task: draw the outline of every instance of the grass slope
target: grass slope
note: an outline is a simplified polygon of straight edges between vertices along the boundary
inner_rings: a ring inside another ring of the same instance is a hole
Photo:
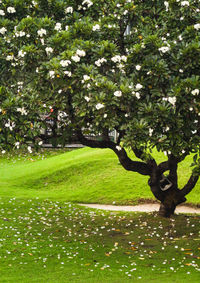
[[[33,197],[46,198],[58,200],[88,203],[103,203],[130,204],[135,203],[140,199],[154,199],[147,184],[148,177],[140,175],[136,173],[127,171],[122,168],[113,152],[109,150],[84,148],[60,154],[56,156],[51,156],[43,160],[39,158],[30,157],[25,159],[15,158],[15,163],[5,161],[5,159],[1,159],[0,178],[0,196],[5,196],[25,198]],[[191,161],[189,157],[181,164],[179,169],[180,179],[180,187],[186,183],[191,171],[189,165]],[[200,204],[200,182],[196,187],[188,196],[188,202],[195,204]],[[156,152],[155,156],[158,161],[163,161],[164,157]]]

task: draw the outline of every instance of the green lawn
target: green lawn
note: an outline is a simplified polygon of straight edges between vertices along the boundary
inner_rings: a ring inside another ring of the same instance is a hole
[[[66,202],[31,199],[21,200],[17,199],[3,198],[0,202],[1,206],[0,213],[0,282],[17,282],[22,283],[41,282],[61,283],[65,282],[94,283],[109,282],[107,283],[145,282],[171,282],[184,283],[191,282],[195,283],[199,282],[199,261],[200,257],[199,238],[199,216],[180,216],[170,219],[158,218],[155,213],[148,214],[105,212],[91,210]]]
[[[60,201],[61,200],[76,202],[93,203],[103,203],[130,204],[135,203],[140,199],[154,199],[154,198],[147,184],[148,177],[140,175],[136,173],[127,171],[122,168],[113,152],[109,150],[83,148],[54,156],[48,155],[48,159],[43,155],[15,158],[9,162],[2,158],[0,172],[0,196],[5,196],[9,193],[10,197],[34,197],[47,198]],[[180,186],[184,185],[189,177],[191,169],[189,166],[191,158],[187,158],[180,166]],[[200,183],[198,183],[194,190],[188,196],[188,202],[195,204],[200,204]],[[161,161],[163,160],[163,155],[156,153],[156,158]]]
[[[200,217],[196,215],[179,215],[169,219],[159,218],[156,213],[128,213],[99,211],[81,207],[71,202],[88,202],[129,204],[136,202],[142,198],[152,199],[151,194],[146,183],[147,179],[140,175],[125,171],[119,164],[114,154],[108,150],[98,150],[85,148],[64,153],[62,151],[40,153],[34,156],[26,155],[19,155],[11,156],[9,160],[1,156],[0,171],[0,283],[66,283],[120,283],[133,282],[176,283],[199,282],[200,237],[199,226]],[[198,184],[196,188],[190,195],[189,202],[195,204],[199,203],[200,188]],[[188,159],[181,166],[182,176],[180,182],[183,184],[189,174]]]

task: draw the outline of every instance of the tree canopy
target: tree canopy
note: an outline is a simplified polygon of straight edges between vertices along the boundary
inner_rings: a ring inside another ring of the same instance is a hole
[[[185,195],[190,192],[197,182],[199,173],[200,114],[200,80],[199,76],[200,64],[200,9],[198,0],[183,1],[179,0],[160,1],[126,0],[93,0],[74,1],[62,0],[12,1],[7,0],[0,3],[0,50],[1,74],[0,82],[3,89],[7,89],[14,101],[19,100],[21,104],[20,118],[28,112],[27,119],[33,114],[30,133],[38,128],[37,120],[41,113],[47,112],[51,109],[57,109],[59,118],[58,141],[63,144],[67,141],[68,131],[73,132],[83,144],[94,147],[109,148],[115,152],[124,168],[150,176],[149,184],[154,195],[164,204],[172,198],[175,206],[185,200]],[[184,188],[178,190],[177,166],[189,153],[197,153],[194,157],[194,169],[191,177]],[[166,153],[167,160],[158,165],[152,155],[153,148]],[[169,171],[168,181],[173,184],[170,190],[162,191],[160,185],[164,172]],[[108,133],[114,129],[118,132],[117,142],[111,140]],[[131,160],[127,154],[127,149],[131,149],[140,161]],[[87,139],[87,135],[101,135],[101,140]]]

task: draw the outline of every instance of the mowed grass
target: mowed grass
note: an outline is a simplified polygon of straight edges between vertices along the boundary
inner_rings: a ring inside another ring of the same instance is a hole
[[[84,148],[64,153],[62,151],[56,156],[47,153],[34,156],[16,156],[8,162],[4,157],[0,158],[0,196],[6,196],[23,198],[36,197],[61,201],[67,201],[89,203],[103,203],[107,204],[115,202],[117,204],[133,204],[142,199],[149,199],[153,200],[154,198],[147,184],[148,176],[143,176],[133,172],[129,172],[123,169],[114,153],[110,150],[94,149]],[[179,184],[181,188],[187,181],[191,173],[191,169],[190,165],[192,157],[189,157],[180,164],[179,169]],[[200,182],[187,197],[189,203],[196,204],[200,204]],[[155,153],[156,160],[160,162],[166,159],[162,154]]]
[[[85,283],[99,283],[154,282],[158,283],[162,282],[195,283],[199,282],[200,269],[199,264],[200,255],[199,238],[199,217],[180,215],[170,219],[159,218],[156,213],[143,214],[108,212],[87,209],[67,202],[33,199],[22,200],[11,198],[0,198],[0,282],[17,283],[45,282],[54,283],[74,282]]]
[[[46,152],[35,155],[12,155],[9,160],[4,157],[1,158],[0,169],[0,283],[30,283],[34,282],[63,283],[67,282],[78,283],[117,283],[136,282],[175,283],[199,282],[200,270],[199,262],[200,256],[200,250],[199,215],[177,215],[170,219],[162,219],[155,213],[134,213],[108,212],[83,208],[71,202],[88,202],[130,204],[135,203],[142,198],[153,199],[146,183],[148,178],[124,170],[119,164],[114,154],[108,150],[99,150],[84,148],[84,149],[67,152]],[[182,176],[180,182],[184,183],[190,175],[187,159],[180,170]],[[190,196],[190,203],[199,204],[199,184]],[[162,161],[162,156],[156,155]]]

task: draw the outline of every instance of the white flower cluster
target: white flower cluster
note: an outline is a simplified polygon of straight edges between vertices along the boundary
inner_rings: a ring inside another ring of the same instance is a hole
[[[14,60],[14,55],[13,54],[11,55],[7,55],[6,59],[7,61],[11,61]]]
[[[73,7],[69,6],[71,7],[67,7],[65,10],[65,12],[66,14],[71,13],[72,15],[73,11]]]
[[[100,103],[99,102],[96,106],[96,109],[99,110],[102,108],[104,108],[104,105]]]
[[[138,72],[141,68],[141,66],[140,65],[136,65],[136,67],[135,67]]]
[[[58,22],[58,24],[57,22],[54,28],[55,30],[60,31],[62,30],[62,26],[61,23]]]
[[[84,50],[79,50],[79,48],[76,52],[76,54],[70,58],[75,62],[79,62],[80,61],[80,57],[84,57],[86,54]]]
[[[84,98],[88,103],[90,100],[91,99],[87,96],[85,96]]]
[[[0,28],[0,34],[4,35],[6,33],[7,29],[5,27],[1,27],[3,28]]]
[[[16,37],[21,37],[26,36],[26,33],[23,31],[16,31],[15,34]],[[31,36],[27,34],[27,37],[29,37]]]
[[[93,26],[92,29],[93,31],[97,31],[100,30],[100,26],[101,25],[97,24]]]
[[[164,46],[158,49],[160,52],[165,53],[169,51],[170,49],[170,47],[168,46]]]
[[[169,3],[166,1],[164,1],[164,4],[166,8],[166,11],[170,10],[169,9]]]
[[[26,55],[26,54],[27,53],[22,50],[21,49],[18,53],[18,56],[22,58]]]
[[[53,48],[51,47],[46,47],[45,50],[48,56],[49,55],[52,53],[53,53]]]
[[[181,4],[181,6],[189,6],[189,4],[190,6],[189,1],[182,1]]]
[[[84,82],[87,81],[91,79],[90,76],[86,75],[83,75],[83,78],[82,83],[86,83]]]
[[[125,55],[119,56],[121,55],[116,55],[110,59],[115,63],[121,63],[121,61],[126,62],[127,61],[127,57]]]
[[[0,16],[4,16],[5,14],[6,13],[2,10],[0,10]]]
[[[11,132],[15,126],[15,123],[10,121],[9,119],[6,124],[5,122],[5,127],[10,129]]]
[[[47,33],[45,29],[41,28],[41,29],[37,31],[38,36],[43,37],[43,35],[46,35]]]
[[[200,90],[199,92],[199,89],[195,89],[192,91],[191,92],[194,96],[199,94]]]
[[[153,133],[153,129],[151,128],[149,128],[149,136],[151,137]]]
[[[70,65],[71,63],[71,61],[69,60],[62,60],[61,59],[60,64],[62,67],[66,67]]]
[[[50,78],[55,78],[55,71],[49,71],[49,74]]]
[[[143,88],[143,84],[142,86],[139,82],[138,84],[136,84],[135,88],[134,86],[135,91],[132,91],[132,94],[138,99],[142,98],[141,97],[141,95],[138,91],[142,89]]]
[[[104,58],[100,58],[102,59],[97,59],[99,60],[95,61],[95,65],[99,67],[105,62],[106,62],[108,61]]]
[[[79,50],[79,48],[76,52],[76,56],[77,55],[81,57],[84,57],[86,54],[84,50]]]
[[[8,13],[12,14],[16,12],[15,8],[13,7],[8,7],[7,10]]]
[[[20,112],[22,114],[20,115],[25,115],[26,116],[28,114],[27,109],[26,111],[24,107],[21,108],[17,108],[17,112]]]
[[[69,77],[73,76],[72,75],[71,71],[64,71],[64,74],[68,76]]]
[[[93,5],[93,2],[89,0],[84,0],[82,3],[82,5],[85,5],[86,4],[88,8]]]
[[[198,23],[194,25],[194,29],[199,30],[200,28],[200,23]]]
[[[175,106],[177,98],[176,100],[176,97],[169,97],[167,98],[162,98],[163,101],[167,101],[173,105],[174,106]]]
[[[119,91],[115,91],[114,94],[114,96],[119,97],[123,96],[122,95],[122,92],[118,90]]]

